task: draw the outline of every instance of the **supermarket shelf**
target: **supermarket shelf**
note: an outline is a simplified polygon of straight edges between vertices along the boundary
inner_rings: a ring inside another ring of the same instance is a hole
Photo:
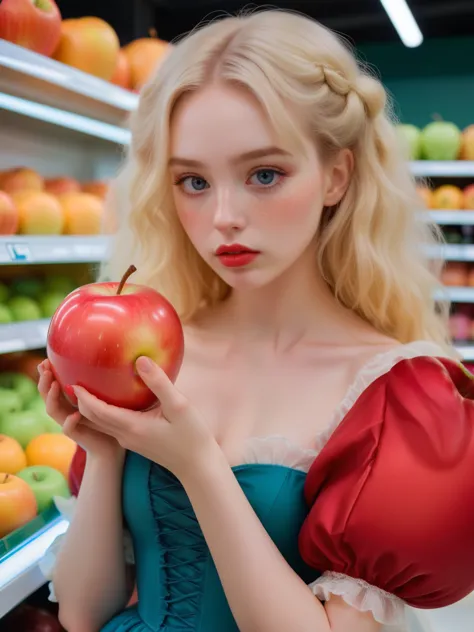
[[[430,161],[412,161],[410,164],[413,175],[421,177],[474,177],[474,161]]]
[[[42,319],[35,321],[27,321],[4,324],[0,325],[0,354],[44,348],[46,344],[49,323],[49,319]]]
[[[474,287],[446,287],[435,296],[439,300],[447,299],[452,302],[459,303],[474,303]]]
[[[36,531],[25,541],[15,547],[0,559],[0,618],[6,614],[39,588],[47,582],[38,564],[46,552],[46,551],[56,538],[66,532],[69,522],[58,516],[40,529]]]
[[[0,265],[13,265],[39,263],[43,264],[54,263],[94,263],[102,261],[106,255],[109,239],[104,236],[14,236],[0,237]]]
[[[474,210],[432,210],[428,211],[422,211],[431,221],[439,225],[474,225]]]
[[[428,257],[437,258],[442,258],[448,261],[453,261],[474,262],[474,245],[443,244],[442,246],[428,247],[425,250]]]
[[[128,120],[130,113],[136,109],[138,102],[138,95],[71,67],[6,41],[0,39],[0,107],[42,120],[118,142],[128,137]],[[114,128],[117,138],[107,138],[107,134],[113,133],[110,128]],[[58,120],[51,117],[56,116],[60,113]],[[100,122],[106,126],[101,128]]]
[[[474,344],[456,344],[454,345],[456,349],[462,356],[465,361],[474,361]]]

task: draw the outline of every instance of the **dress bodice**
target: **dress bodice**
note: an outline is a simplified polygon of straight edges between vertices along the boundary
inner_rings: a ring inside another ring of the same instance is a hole
[[[159,632],[238,632],[211,556],[189,500],[178,479],[165,469],[131,452],[126,460],[123,494],[124,515],[132,535],[137,573],[138,605],[116,617],[105,627],[104,632]],[[303,563],[298,551],[298,534],[307,513],[303,495],[303,488],[306,475],[304,471],[280,465],[248,463],[232,469],[248,500],[268,533],[292,568],[309,584],[319,575]]]

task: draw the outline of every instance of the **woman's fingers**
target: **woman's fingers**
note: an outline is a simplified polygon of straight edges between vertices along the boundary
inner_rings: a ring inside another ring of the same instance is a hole
[[[40,378],[38,384],[38,390],[41,396],[45,399],[49,393],[53,380],[53,376],[52,372],[43,370],[40,374]]]
[[[67,416],[62,427],[63,427],[63,433],[68,436],[72,436],[70,435],[75,433],[74,432],[82,417],[81,413],[78,411],[76,411],[71,414]]]
[[[59,385],[56,381],[53,381],[50,387],[45,401],[47,414],[51,417],[58,423],[61,425],[63,425],[67,418],[68,414],[61,402],[61,391]]]

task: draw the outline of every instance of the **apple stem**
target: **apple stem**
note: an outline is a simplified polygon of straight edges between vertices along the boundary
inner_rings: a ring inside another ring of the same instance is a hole
[[[149,27],[148,33],[149,37],[153,39],[156,39],[158,36],[156,28],[152,27],[150,29]]]
[[[125,284],[128,279],[137,269],[133,264],[129,266],[129,267],[123,276],[117,289],[116,295],[120,295],[123,290]]]
[[[33,479],[36,481],[40,480],[36,472],[34,472],[33,475]]]

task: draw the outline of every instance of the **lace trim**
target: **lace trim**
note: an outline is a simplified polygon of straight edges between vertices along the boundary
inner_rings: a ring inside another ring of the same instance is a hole
[[[406,615],[406,607],[403,601],[397,597],[360,579],[352,578],[342,574],[333,572],[326,572],[317,580],[309,585],[314,595],[322,601],[329,601],[332,596],[339,596],[351,607],[361,612],[371,612],[376,621],[387,627],[387,632],[405,632],[407,628]]]
[[[389,371],[401,360],[424,356],[438,357],[447,355],[436,343],[421,341],[416,341],[376,355],[361,369],[341,402],[338,406],[328,427],[316,435],[315,440],[316,449],[305,449],[280,435],[272,435],[261,437],[252,437],[247,441],[243,463],[248,464],[254,464],[261,463],[282,465],[305,472],[309,471],[312,463],[324,447],[332,435],[365,390],[377,379]]]

